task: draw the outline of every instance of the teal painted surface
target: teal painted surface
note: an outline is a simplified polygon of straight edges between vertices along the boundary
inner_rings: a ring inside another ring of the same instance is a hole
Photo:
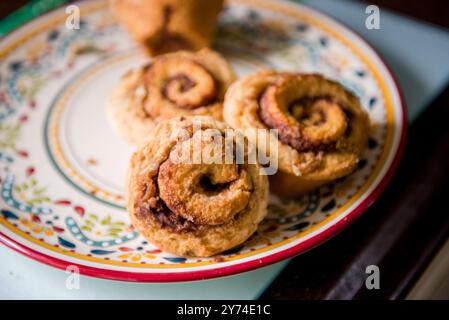
[[[286,265],[288,261],[254,271],[222,279],[175,284],[148,284],[128,283],[98,279],[81,276],[80,290],[66,290],[65,285],[66,275],[64,271],[58,270],[31,260],[1,245],[0,253],[0,284],[0,298],[24,298],[35,299],[40,298],[83,299],[256,299]],[[449,64],[447,60],[449,53],[449,33],[437,28],[395,15],[384,10],[381,11],[381,30],[366,30],[365,25],[365,7],[352,1],[318,0],[301,1],[327,13],[350,26],[381,52],[397,77],[402,88],[409,108],[409,121],[414,120],[433,98],[446,86],[449,79]],[[0,32],[3,25],[3,20],[0,24]]]
[[[0,299],[129,299],[251,299],[256,297],[258,293],[263,291],[266,287],[286,264],[284,263],[237,276],[205,281],[165,284],[132,283],[106,280],[80,276],[80,290],[68,290],[65,285],[68,274],[61,270],[56,269],[27,258],[3,246],[0,246],[0,284]]]

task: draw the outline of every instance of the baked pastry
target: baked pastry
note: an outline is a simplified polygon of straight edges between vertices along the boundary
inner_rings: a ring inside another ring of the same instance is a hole
[[[223,123],[208,117],[179,117],[158,123],[148,136],[148,140],[131,157],[127,186],[127,208],[134,226],[138,229],[143,236],[163,250],[182,256],[211,256],[241,244],[253,234],[266,214],[268,191],[268,178],[260,173],[262,169],[258,163],[251,164],[246,161],[236,162],[235,151],[240,150],[245,156],[241,159],[248,159],[246,153],[251,146],[245,137]]]
[[[147,65],[129,72],[123,76],[118,86],[114,89],[108,102],[107,111],[111,123],[122,136],[131,143],[138,144],[148,133],[157,122],[176,116],[187,115],[206,115],[222,121],[222,102],[227,88],[236,78],[234,71],[224,58],[214,51],[207,49],[203,49],[195,53],[184,51],[158,56]]]
[[[226,95],[224,105],[224,119],[233,127],[243,130],[252,141],[256,141],[255,129],[277,129],[277,138],[271,139],[269,152],[275,152],[278,160],[278,172],[270,177],[270,186],[272,191],[283,196],[296,196],[350,173],[356,168],[361,154],[367,143],[369,127],[369,119],[356,96],[337,82],[329,80],[318,74],[305,74],[269,71],[261,71],[238,81],[231,86]]]
[[[210,46],[213,40],[216,24],[216,20],[219,13],[223,7],[223,0],[110,0],[111,8],[113,13],[134,39],[144,47],[150,55],[155,55],[179,50],[183,49],[188,50],[196,50]]]

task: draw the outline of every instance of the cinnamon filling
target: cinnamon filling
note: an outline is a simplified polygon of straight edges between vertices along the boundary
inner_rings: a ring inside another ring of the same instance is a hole
[[[145,184],[142,197],[139,204],[138,213],[142,219],[150,217],[154,219],[161,227],[166,228],[174,232],[183,232],[195,230],[197,226],[193,223],[171,211],[160,197],[154,195],[154,194],[158,195],[159,193],[158,187],[156,182],[158,178],[153,178],[153,182]]]
[[[179,74],[168,79],[167,80],[165,88],[164,93],[169,100],[170,98],[170,92],[173,90],[170,90],[172,86],[178,87],[179,86],[178,90],[182,92],[183,93],[189,90],[194,87],[195,87],[196,83],[190,79],[187,75],[183,74]]]
[[[279,140],[297,150],[302,152],[328,150],[334,149],[337,141],[346,134],[348,127],[348,111],[330,95],[309,95],[306,90],[302,89],[301,79],[290,76],[281,79],[275,83],[268,86],[262,94],[259,100],[259,115],[264,124],[273,129],[277,129]]]
[[[216,102],[218,98],[217,93],[218,85],[213,75],[203,66],[195,61],[184,57],[166,56],[154,60],[149,68],[145,70],[145,84],[148,95],[145,105],[145,110],[148,115],[155,118],[162,111],[160,110],[167,101],[177,107],[187,109],[194,109],[207,106]]]
[[[143,204],[140,205],[139,210],[139,214],[144,217],[153,216],[156,222],[162,227],[170,230],[173,232],[184,232],[196,230],[197,226],[195,224],[175,214],[174,212],[170,211],[162,200],[156,202],[155,207],[149,207]]]
[[[201,219],[195,219],[196,214],[193,212],[185,212],[185,206],[176,199],[169,199],[169,205],[162,199],[158,190],[159,197],[155,198],[154,197],[147,201],[144,196],[139,206],[139,214],[143,217],[147,217],[152,216],[154,219],[161,227],[166,228],[173,232],[189,232],[194,231],[200,226],[206,224],[214,225],[219,224],[212,221],[201,221]],[[204,176],[199,179],[198,185],[195,189],[195,193],[202,193],[208,197],[212,197],[219,196],[220,193],[232,188],[232,185],[238,183],[239,176],[229,182],[219,183],[215,183],[209,176]],[[244,199],[242,208],[240,207],[236,210],[232,210],[231,215],[235,215],[247,206],[247,199]],[[185,215],[192,217],[193,221],[186,218]],[[146,188],[149,189],[148,185]],[[214,221],[218,222],[222,221]]]
[[[222,164],[206,163],[178,163],[169,158],[160,164],[158,174],[145,185],[139,205],[139,214],[144,218],[149,217],[160,226],[174,232],[192,232],[203,226],[214,226],[232,221],[239,213],[247,207],[253,188],[252,180],[245,165],[220,163]],[[178,153],[185,150],[188,139],[173,147],[172,152]],[[201,135],[201,145],[214,143],[209,137]],[[191,140],[197,138],[197,131],[192,133]]]

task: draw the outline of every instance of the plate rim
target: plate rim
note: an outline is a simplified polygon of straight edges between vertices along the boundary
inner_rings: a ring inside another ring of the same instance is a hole
[[[13,239],[0,231],[0,243],[36,261],[64,270],[69,266],[76,266],[81,274],[88,276],[106,279],[133,282],[174,282],[197,281],[235,275],[265,267],[296,256],[310,250],[332,238],[349,226],[365,212],[383,192],[395,174],[403,155],[407,138],[407,108],[403,93],[396,77],[381,54],[366,40],[357,32],[339,19],[312,7],[291,1],[281,0],[278,4],[291,6],[300,9],[305,9],[315,14],[320,15],[342,27],[349,34],[367,47],[382,66],[391,78],[394,89],[398,95],[400,104],[402,126],[396,152],[384,175],[375,188],[354,208],[342,218],[319,233],[293,246],[271,254],[244,262],[227,266],[200,270],[164,273],[158,272],[134,272],[99,268],[68,261],[51,256],[27,246]],[[62,8],[58,7],[21,25],[16,29],[6,35],[3,40],[12,36],[14,32],[44,16],[54,14]]]

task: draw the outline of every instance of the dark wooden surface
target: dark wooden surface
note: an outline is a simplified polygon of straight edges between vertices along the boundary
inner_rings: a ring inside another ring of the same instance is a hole
[[[446,193],[449,189],[449,88],[442,93],[410,128],[406,150],[398,171],[393,180],[382,195],[369,210],[349,228],[323,245],[295,258],[264,293],[261,299],[403,299],[449,235],[449,199]],[[430,0],[424,1],[377,0],[368,2],[394,9],[401,13],[449,28],[449,3],[445,1]],[[380,268],[380,290],[366,290],[365,285],[365,267],[374,264]]]
[[[410,128],[406,150],[398,171],[395,177],[383,194],[367,212],[349,228],[323,245],[295,258],[260,298],[265,299],[347,299],[380,298],[397,299],[405,296],[449,234],[449,200],[446,194],[449,188],[449,89],[446,89]],[[369,2],[393,9],[401,13],[408,15],[449,28],[449,5],[447,1],[433,0],[425,0],[425,6],[422,0],[376,0]],[[366,290],[364,284],[366,277],[365,271],[366,265],[376,264],[380,268],[381,290]],[[0,19],[23,5],[26,1],[0,1]]]
[[[4,18],[6,16],[19,8],[28,2],[28,0],[16,0],[12,1],[2,0],[4,1],[0,1],[0,18]]]
[[[261,297],[265,299],[306,299],[403,298],[430,260],[449,234],[449,214],[447,192],[449,188],[449,89],[447,89],[410,128],[407,148],[396,176],[383,194],[367,212],[349,228],[323,245],[294,259]],[[380,267],[381,290],[366,290],[364,283],[366,278],[365,267],[372,264]]]

